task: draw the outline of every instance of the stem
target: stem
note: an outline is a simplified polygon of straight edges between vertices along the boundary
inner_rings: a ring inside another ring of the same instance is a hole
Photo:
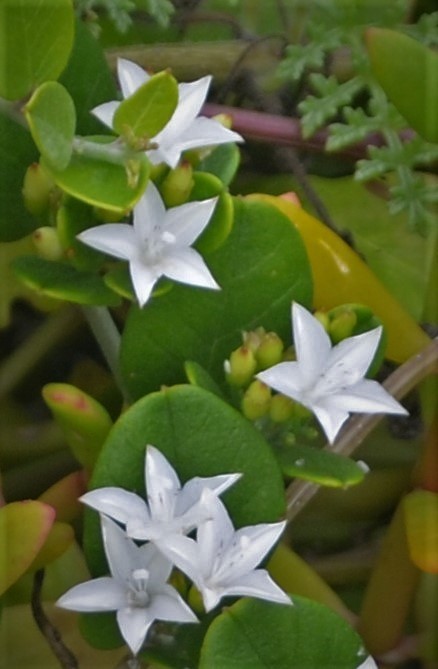
[[[79,669],[78,661],[71,651],[64,645],[60,633],[47,617],[43,609],[41,602],[41,593],[44,577],[44,570],[40,569],[35,573],[31,601],[31,607],[34,619],[37,625],[63,669]]]
[[[82,305],[81,309],[88,324],[97,342],[119,388],[126,401],[128,401],[128,397],[119,368],[120,334],[113,320],[109,311],[106,307],[92,306],[86,306]]]
[[[73,141],[73,150],[76,154],[85,156],[95,160],[100,160],[118,165],[125,166],[128,161],[134,158],[139,159],[143,154],[133,150],[117,139],[115,141],[107,143],[101,143],[90,141],[80,137],[75,137]]]
[[[4,397],[18,385],[44,357],[48,355],[57,344],[66,336],[72,334],[79,324],[75,308],[65,308],[49,316],[38,329],[33,332],[20,347],[13,352],[0,366],[0,399]]]
[[[383,384],[387,391],[397,399],[401,399],[421,381],[430,374],[437,373],[438,369],[438,339],[434,339],[423,351],[411,358],[391,374]],[[324,450],[345,455],[349,455],[362,443],[365,438],[382,419],[384,415],[378,414],[355,416],[349,420],[339,439],[333,446],[327,445]],[[319,486],[313,483],[301,480],[295,480],[288,488],[286,492],[287,498],[287,517],[290,522],[310,501],[318,491]]]

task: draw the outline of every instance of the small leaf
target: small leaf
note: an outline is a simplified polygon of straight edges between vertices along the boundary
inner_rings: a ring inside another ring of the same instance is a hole
[[[55,521],[52,526],[42,547],[35,559],[29,567],[29,571],[34,572],[45,567],[65,553],[74,542],[75,538],[73,527],[69,523]]]
[[[223,394],[220,388],[208,372],[200,365],[194,361],[185,361],[184,367],[187,378],[190,384],[202,388],[211,392],[223,399]]]
[[[293,444],[283,451],[279,457],[282,470],[287,476],[299,478],[330,487],[348,487],[360,483],[365,477],[365,470],[350,458],[328,451],[309,446]]]
[[[47,261],[41,258],[29,256],[23,256],[14,260],[13,267],[16,273],[25,284],[33,289],[51,297],[68,300],[82,304],[117,306],[121,300],[106,286],[102,278],[95,274],[80,272],[71,266],[64,263]]]
[[[436,574],[438,573],[438,494],[427,490],[417,490],[407,495],[404,501],[404,506],[407,536],[410,555],[413,562],[423,571]]]
[[[30,566],[44,543],[49,533],[55,519],[55,511],[50,506],[37,501],[12,502],[0,509],[0,595],[4,593]]]
[[[276,669],[280,668],[299,669],[355,669],[366,656],[360,637],[348,623],[323,605],[301,597],[293,596],[294,606],[288,606],[252,599],[244,599],[229,607],[213,621],[206,635],[202,649],[199,669]]]
[[[42,162],[59,187],[74,197],[93,205],[117,212],[122,212],[132,208],[139,199],[145,190],[149,174],[149,164],[142,154],[139,155],[136,167],[138,172],[134,184],[126,168],[122,165],[108,162],[103,159],[95,159],[84,155],[74,154],[66,170],[59,170],[51,169],[44,159]],[[100,140],[113,141],[114,137],[106,138],[101,137]]]
[[[37,89],[24,109],[26,118],[28,122],[32,136],[38,148],[50,167],[56,170],[64,170],[69,163],[72,153],[72,145],[75,131],[76,119],[75,109],[73,101],[66,89],[60,84],[56,82],[46,82]]]
[[[389,98],[412,127],[427,140],[431,142],[438,142],[438,53],[406,35],[392,30],[373,27],[366,30],[366,44],[370,58],[373,73]]]
[[[128,128],[137,137],[152,138],[166,125],[172,116],[178,104],[178,85],[173,76],[168,71],[163,71],[152,77],[129,97],[121,103],[114,114],[113,127],[118,134],[125,135]]]
[[[56,510],[56,517],[58,521],[70,523],[81,515],[83,508],[78,498],[86,492],[86,477],[83,470],[71,473],[59,480],[38,497],[38,501],[48,504]]]
[[[202,160],[196,166],[196,170],[209,173],[217,177],[226,187],[230,184],[238,169],[240,162],[240,151],[238,147],[235,143],[229,143],[218,146]]]
[[[56,227],[59,239],[66,256],[75,268],[82,271],[96,271],[101,267],[105,258],[104,254],[84,244],[77,239],[77,235],[84,230],[89,228],[98,223],[95,217],[93,208],[88,204],[72,197],[64,197],[61,207],[58,210],[56,217]]]
[[[216,250],[224,243],[231,232],[233,224],[234,214],[233,199],[231,195],[224,191],[220,195],[212,216],[207,226],[195,243],[195,248],[199,250],[202,255],[210,253]]]
[[[0,0],[0,42],[1,46],[0,95],[9,100],[17,100],[25,96],[44,81],[57,79],[66,65],[72,47],[74,35],[74,12],[71,0],[4,0]]]

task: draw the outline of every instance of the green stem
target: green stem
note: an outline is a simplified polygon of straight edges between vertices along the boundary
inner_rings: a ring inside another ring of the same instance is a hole
[[[421,381],[432,373],[436,373],[438,366],[438,338],[430,343],[425,349],[402,365],[389,376],[383,384],[387,391],[397,399],[401,399]],[[358,448],[365,438],[384,417],[382,414],[357,415],[349,420],[345,429],[335,444],[326,446],[325,450],[348,456]],[[319,486],[310,482],[296,479],[287,489],[287,517],[290,522],[311,500],[318,491]]]
[[[41,326],[27,338],[25,342],[8,357],[0,366],[0,399],[4,397],[18,385],[44,357],[48,355],[58,343],[68,335],[72,334],[78,325],[77,315],[75,309],[68,307],[49,315]]]
[[[142,158],[143,152],[136,151],[128,146],[118,138],[111,142],[95,142],[79,137],[75,137],[73,141],[73,151],[78,155],[82,155],[94,160],[99,160],[123,166],[129,161],[133,159],[137,160]]]
[[[130,401],[120,372],[119,361],[120,343],[121,339],[120,334],[109,311],[106,307],[92,306],[83,306],[81,308],[85,318],[94,336],[113,375],[114,379],[126,401]]]

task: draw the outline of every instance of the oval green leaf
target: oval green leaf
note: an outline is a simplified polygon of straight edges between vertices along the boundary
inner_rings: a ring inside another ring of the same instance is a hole
[[[202,648],[199,669],[277,669],[281,668],[296,669],[355,669],[364,661],[366,654],[359,636],[348,623],[324,606],[302,597],[293,596],[294,606],[288,606],[252,599],[244,599],[225,609],[223,613],[214,620],[207,633]]]
[[[114,114],[113,127],[116,132],[122,135],[126,135],[127,131],[139,138],[153,138],[168,122],[172,116],[178,104],[178,86],[174,77],[166,70],[153,76],[134,93],[120,104]]]
[[[389,29],[373,27],[366,30],[366,44],[370,58],[372,71],[389,98],[414,129],[428,141],[433,142],[438,142],[438,53],[406,35]]]
[[[303,479],[318,484],[330,487],[340,487],[344,488],[358,484],[365,478],[366,470],[350,458],[325,450],[310,446],[298,444],[294,444],[284,449],[279,457],[280,465],[284,474],[288,476]]]
[[[0,61],[3,65],[0,69],[0,96],[10,100],[17,100],[25,96],[44,81],[57,79],[67,64],[74,38],[74,13],[72,0],[67,0],[0,0]]]
[[[73,100],[67,91],[61,84],[52,81],[44,83],[36,90],[24,109],[31,133],[36,145],[49,166],[56,170],[64,170],[70,161],[76,122],[76,115]]]
[[[196,170],[212,174],[221,180],[226,187],[230,184],[238,169],[240,162],[240,151],[237,145],[233,143],[229,143],[218,146],[202,160],[196,166]]]
[[[28,256],[23,256],[14,260],[13,267],[15,272],[26,285],[36,291],[55,298],[72,301],[80,304],[117,306],[120,302],[120,298],[106,286],[102,278],[95,274],[77,271],[74,267],[61,262],[53,262],[38,257]]]
[[[175,284],[172,290],[156,299],[152,299],[143,311],[133,306],[122,337],[121,362],[125,382],[133,397],[137,398],[165,384],[169,386],[184,380],[183,364],[187,360],[193,360],[204,367],[217,383],[224,384],[223,362],[241,342],[241,331],[263,326],[268,331],[274,331],[287,341],[290,337],[290,307],[292,299],[309,306],[312,294],[312,279],[306,252],[299,234],[286,217],[271,205],[234,199],[235,214],[233,228],[225,243],[205,258],[210,270],[221,287],[219,292]]]
[[[108,162],[102,159],[95,159],[84,155],[74,154],[66,170],[51,169],[46,160],[42,160],[42,164],[48,170],[59,187],[72,196],[95,206],[118,212],[123,212],[133,207],[146,189],[149,173],[149,163],[140,156],[138,163],[138,173],[133,183],[124,166]]]
[[[37,501],[12,502],[0,509],[0,595],[8,589],[31,565],[44,543],[49,533],[55,519],[55,512],[52,507]]]

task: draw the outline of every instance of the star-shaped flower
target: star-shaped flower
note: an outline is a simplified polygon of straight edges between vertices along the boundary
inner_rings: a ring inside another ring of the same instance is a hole
[[[212,77],[207,76],[190,83],[181,83],[178,87],[179,98],[177,108],[167,124],[152,140],[159,148],[146,151],[148,157],[153,164],[165,163],[173,168],[178,164],[182,151],[226,143],[243,141],[239,134],[228,129],[213,119],[198,116],[206,98]],[[148,81],[150,77],[142,68],[130,61],[123,59],[117,59],[118,76],[124,99],[131,96],[137,89]],[[112,101],[100,105],[92,110],[93,114],[107,126],[112,127],[114,114],[120,103],[116,101]]]
[[[202,595],[205,611],[211,611],[224,596],[248,596],[291,605],[290,598],[273,582],[266,570],[256,568],[283,532],[286,523],[261,524],[245,527],[235,531],[230,518],[224,506],[217,496],[209,490],[204,490],[200,501],[208,511],[208,519],[197,527],[197,540],[181,535],[166,535],[156,543],[161,552],[191,579]]]
[[[150,181],[144,194],[133,210],[133,225],[125,223],[113,223],[100,225],[83,231],[77,236],[80,241],[107,254],[120,258],[129,262],[130,273],[136,296],[140,306],[144,306],[150,297],[154,284],[162,276],[184,283],[214,289],[220,289],[201,256],[191,245],[203,231],[211,218],[217,199],[213,198],[202,201],[191,202],[166,210],[162,200],[154,184]]]
[[[117,620],[121,634],[134,655],[138,653],[154,620],[161,620],[179,622],[197,622],[197,618],[173,587],[166,583],[173,566],[156,548],[153,544],[136,545],[115,522],[106,517],[101,516],[103,543],[111,575],[91,580],[73,587],[56,602],[58,606],[68,609],[83,612],[117,611]]]
[[[270,387],[302,404],[314,413],[332,444],[341,427],[348,417],[350,412],[404,414],[408,413],[378,382],[364,378],[374,357],[381,335],[382,327],[345,339],[332,348],[329,337],[320,322],[299,304],[294,303],[292,307],[293,337],[297,361],[280,363],[258,374],[257,378]]]
[[[92,508],[107,515],[126,526],[127,535],[142,541],[148,540],[155,541],[165,535],[177,533],[188,533],[208,517],[209,512],[201,502],[202,493],[206,489],[213,491],[216,495],[220,495],[240,478],[241,474],[226,474],[210,477],[196,477],[189,480],[182,487],[176,472],[159,450],[149,444],[146,451],[145,466],[145,478],[148,504],[138,495],[117,487],[104,487],[86,493],[79,499]]]

